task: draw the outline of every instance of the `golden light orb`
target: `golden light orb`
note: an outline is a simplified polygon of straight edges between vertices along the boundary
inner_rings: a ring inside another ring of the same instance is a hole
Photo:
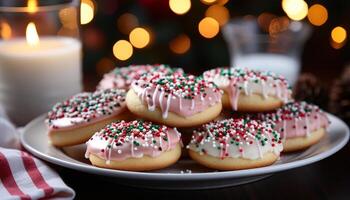
[[[81,1],[80,10],[80,20],[81,24],[87,24],[93,20],[94,16],[94,11],[95,7],[93,2],[90,0],[83,0]]]
[[[128,41],[124,40],[120,40],[116,42],[113,47],[113,53],[116,58],[123,61],[128,59],[132,56],[133,52],[133,48],[131,44]]]
[[[190,39],[187,35],[183,34],[182,34],[178,36],[177,37],[170,41],[169,46],[170,50],[175,53],[178,54],[183,54],[187,52],[190,48],[191,44],[191,40]]]
[[[186,13],[190,10],[191,6],[191,1],[189,0],[169,0],[169,6],[171,10],[175,13],[179,15],[182,15]]]
[[[346,31],[343,27],[339,26],[336,27],[332,30],[331,35],[332,40],[336,43],[342,43],[346,40],[347,36],[347,32]]]
[[[282,0],[282,7],[284,11],[290,19],[297,21],[299,21],[303,19],[307,16],[308,12],[308,7],[307,3],[303,0]]]
[[[324,24],[327,21],[328,17],[328,13],[327,9],[323,6],[319,4],[315,4],[310,7],[308,12],[308,16],[307,16],[310,23],[316,26],[320,26]]]
[[[146,29],[139,27],[132,30],[129,35],[129,39],[132,45],[137,48],[143,48],[149,44],[150,40],[150,36],[149,32]]]
[[[210,17],[215,19],[219,24],[220,26],[225,25],[228,21],[230,17],[230,15],[229,10],[225,7],[221,5],[212,5],[206,10],[205,15],[206,17]]]
[[[216,36],[219,32],[219,23],[213,18],[209,17],[205,17],[205,18],[201,20],[198,26],[199,33],[204,37],[207,38],[212,38]]]

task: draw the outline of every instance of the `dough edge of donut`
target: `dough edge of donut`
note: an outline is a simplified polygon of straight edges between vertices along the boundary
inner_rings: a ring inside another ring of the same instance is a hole
[[[57,129],[48,131],[49,142],[53,145],[57,147],[63,147],[76,145],[85,143],[87,141],[98,131],[105,127],[107,125],[113,122],[120,120],[129,120],[133,118],[132,113],[126,109],[123,112],[113,116],[111,116],[105,119],[89,124],[84,125],[77,127],[73,127],[69,129],[64,130],[66,129],[61,130]]]
[[[262,95],[263,94],[256,94],[254,93],[250,95],[245,95],[242,91],[238,98],[237,111],[244,112],[261,112],[274,110],[284,105],[284,102],[280,99],[277,98],[273,96],[269,96],[265,99]],[[226,91],[225,90],[222,96],[222,103],[224,108],[233,110],[229,97]]]
[[[326,129],[324,128],[320,128],[315,131],[311,132],[309,137],[303,136],[302,137],[288,138],[283,142],[283,152],[287,153],[306,149],[319,142],[326,134]]]
[[[271,165],[276,162],[279,158],[279,156],[272,152],[269,152],[265,153],[261,159],[257,159],[253,160],[241,158],[236,158],[226,157],[223,159],[206,154],[200,155],[199,153],[192,150],[188,151],[190,157],[195,161],[202,165],[212,169],[223,170],[227,171],[230,170],[238,170],[256,168]]]
[[[106,163],[106,159],[101,158],[98,156],[90,152],[89,159],[93,166],[104,168],[121,170],[132,171],[147,171],[160,169],[165,168],[177,162],[180,158],[182,149],[180,143],[178,143],[175,148],[172,149],[164,152],[160,154],[160,155],[156,157],[144,156],[140,158],[127,158],[126,160],[118,161],[111,160],[109,164]]]
[[[153,111],[149,111],[146,105],[143,104],[135,92],[131,88],[126,95],[126,103],[129,110],[134,114],[138,116],[146,119],[152,121],[162,124],[174,127],[188,127],[197,126],[209,122],[213,120],[221,113],[222,107],[221,101],[214,105],[201,112],[188,117],[183,117],[175,113],[169,111],[167,119],[162,119],[162,112],[157,108]]]

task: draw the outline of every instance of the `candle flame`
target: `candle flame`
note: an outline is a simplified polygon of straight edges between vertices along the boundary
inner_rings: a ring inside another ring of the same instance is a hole
[[[30,22],[27,27],[26,30],[26,37],[27,43],[31,46],[36,46],[39,42],[39,38],[36,28],[35,24],[32,22]]]
[[[28,0],[27,4],[28,10],[29,13],[33,13],[37,11],[38,3],[37,5],[37,0]]]

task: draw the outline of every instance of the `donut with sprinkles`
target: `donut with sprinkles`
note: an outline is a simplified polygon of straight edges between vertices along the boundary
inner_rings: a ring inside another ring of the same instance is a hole
[[[278,159],[283,148],[279,132],[278,132],[272,128],[272,124],[246,118],[230,118],[222,120],[211,122],[204,125],[200,128],[194,131],[190,144],[186,146],[189,150],[189,154],[192,159],[207,167],[220,170],[235,170],[253,168],[265,166],[273,164]]]
[[[221,100],[222,92],[214,83],[206,81],[201,78],[196,77],[192,75],[184,75],[180,76],[176,75],[163,76],[159,74],[154,74],[151,76],[145,76],[138,80],[133,82],[131,88],[127,94],[126,99],[127,106],[132,113],[146,119],[170,126],[179,127],[190,127],[203,124],[212,120],[219,115],[222,108]]]
[[[125,101],[126,91],[119,89],[108,89],[104,90],[100,90],[92,93],[88,92],[79,93],[64,101],[56,104],[47,115],[46,122],[49,132],[48,132],[51,143],[56,146],[67,146],[84,143],[98,130],[105,126],[107,124],[113,121],[123,119],[127,119],[131,116],[127,110]]]
[[[211,70],[210,70],[203,73],[203,78],[208,81],[213,81],[218,87],[224,91],[222,100],[224,108],[236,111],[251,112],[261,112],[274,110],[291,100],[291,89],[285,78],[268,71],[260,71],[243,68],[216,68]]]
[[[281,136],[284,147],[284,152],[290,152],[305,149],[320,141],[325,134],[330,122],[325,112],[318,107],[318,106],[301,101],[302,102],[290,102],[286,104],[282,107],[273,112],[265,113],[260,113],[254,116],[258,119],[266,121],[271,121],[275,124],[274,129],[281,133]]]
[[[154,65],[133,65],[125,67],[117,68],[116,68],[110,72],[104,75],[103,79],[100,82],[97,87],[98,90],[103,89],[113,88],[126,89],[128,90],[134,80],[138,80],[142,75],[150,73],[150,74],[155,73],[164,74],[162,75],[179,74],[184,74],[183,69],[179,68],[173,68],[168,65],[161,64],[158,64]]]
[[[160,125],[149,122],[138,120],[128,122],[124,121],[115,122],[108,125],[93,135],[90,140],[86,142],[87,145],[86,158],[90,159],[91,163],[96,166],[106,168],[133,171],[144,171],[160,169],[168,166],[176,162],[180,158],[181,152],[181,134],[174,128],[170,128],[164,125]]]

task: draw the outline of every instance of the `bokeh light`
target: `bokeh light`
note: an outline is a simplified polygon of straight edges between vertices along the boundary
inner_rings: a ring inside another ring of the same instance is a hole
[[[112,70],[113,68],[114,70],[115,65],[112,59],[108,58],[109,57],[105,57],[103,58],[97,62],[96,67],[96,72],[101,76],[106,73]]]
[[[138,27],[134,29],[130,32],[129,39],[132,45],[137,48],[143,48],[149,44],[150,40],[150,35],[148,31],[146,29]]]
[[[219,24],[220,26],[225,25],[228,21],[230,17],[230,14],[228,9],[221,5],[213,5],[209,7],[205,13],[205,16],[208,17],[214,18]]]
[[[128,41],[124,40],[120,40],[116,42],[113,47],[113,53],[116,58],[123,61],[128,59],[132,56],[133,52],[133,48],[131,44]]]
[[[59,13],[59,17],[62,24],[64,28],[69,29],[76,29],[78,28],[77,17],[76,19],[77,13],[77,9],[73,7],[68,7],[70,8],[65,8],[60,10]]]
[[[319,4],[314,4],[309,8],[308,15],[308,19],[312,25],[319,26],[323,25],[327,20],[328,18],[328,13],[327,9],[323,6]]]
[[[269,25],[269,33],[272,37],[273,36],[279,33],[287,30],[290,24],[290,20],[286,17],[280,17],[272,19]]]
[[[215,3],[217,0],[201,0],[201,2],[207,5]]]
[[[120,32],[124,34],[128,34],[135,28],[139,25],[139,24],[138,20],[136,16],[130,13],[125,13],[119,17],[117,21],[117,26]]]
[[[205,18],[201,20],[198,26],[199,33],[204,37],[207,38],[212,38],[216,36],[218,34],[219,30],[219,23],[214,19],[210,17],[205,17]]]
[[[308,6],[306,2],[302,0],[282,0],[282,7],[285,12],[290,19],[297,21],[299,21],[303,19],[307,16],[308,12]]]
[[[178,36],[169,42],[169,47],[171,51],[177,54],[183,54],[187,52],[190,48],[191,46],[191,42],[190,38],[186,35],[184,34],[182,34]]]
[[[80,18],[81,24],[87,24],[93,20],[94,16],[94,11],[95,7],[93,2],[90,0],[83,0],[81,1],[80,10]]]
[[[27,3],[28,12],[31,13],[35,13],[38,9],[38,5],[37,0],[28,0]]]
[[[332,40],[336,43],[342,43],[346,40],[347,36],[347,32],[346,31],[343,27],[339,26],[336,27],[332,30],[331,35]]]
[[[265,12],[261,14],[260,14],[257,19],[258,24],[263,31],[268,32],[269,32],[269,29],[271,21],[275,18],[276,18],[276,16],[270,13]]]
[[[189,0],[169,0],[169,6],[172,11],[177,14],[182,15],[186,13],[190,10],[191,6],[191,1]]]
[[[4,40],[7,40],[11,38],[12,34],[12,30],[10,26],[7,22],[3,21],[0,21],[0,38]]]

